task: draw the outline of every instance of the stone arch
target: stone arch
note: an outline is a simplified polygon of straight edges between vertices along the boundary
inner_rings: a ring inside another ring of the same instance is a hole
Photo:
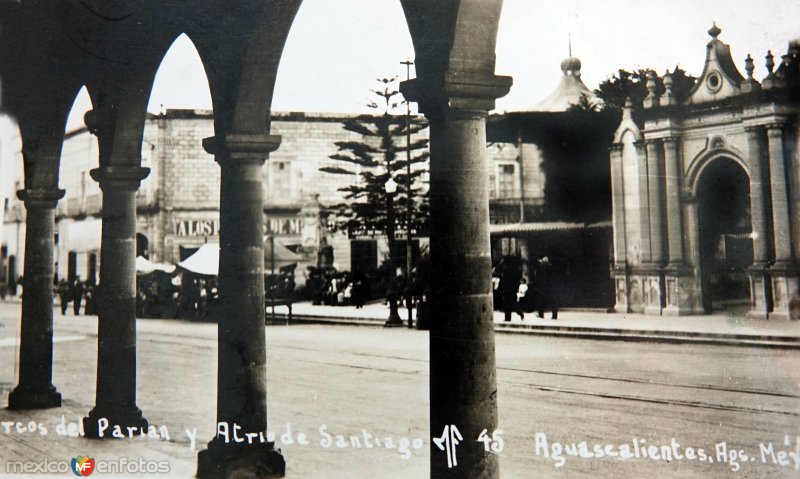
[[[692,197],[696,197],[698,180],[702,175],[703,170],[715,160],[722,158],[727,158],[737,163],[749,177],[750,175],[750,169],[748,163],[743,160],[743,155],[738,151],[730,147],[722,149],[706,149],[695,157],[689,165],[685,174],[686,184],[686,190],[690,193]]]
[[[701,285],[703,309],[708,313],[720,307],[732,307],[736,302],[743,303],[749,302],[749,282],[746,271],[753,263],[752,220],[750,208],[750,175],[741,162],[728,155],[714,155],[698,169],[693,188],[697,222],[698,275]]]

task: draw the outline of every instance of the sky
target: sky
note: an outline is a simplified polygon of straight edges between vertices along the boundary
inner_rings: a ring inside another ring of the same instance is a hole
[[[496,74],[513,76],[514,85],[510,93],[497,101],[497,112],[530,109],[554,89],[561,78],[560,61],[568,55],[568,44],[570,37],[573,55],[581,58],[583,79],[591,90],[618,69],[653,68],[660,72],[678,65],[695,75],[701,74],[712,20],[722,29],[721,40],[731,45],[734,60],[744,75],[744,59],[749,52],[756,61],[756,79],[765,76],[764,56],[769,48],[778,56],[785,52],[789,39],[800,37],[800,0],[773,0],[754,2],[750,0],[624,0],[606,1],[574,0],[505,0],[498,33]],[[405,79],[405,67],[399,63],[415,56],[399,0],[304,0],[289,36],[280,67],[273,104],[273,111],[364,112],[377,77],[396,75]],[[168,52],[157,75],[149,107],[154,114],[164,108],[211,109],[211,101],[200,61],[190,41],[181,36]],[[67,130],[82,126],[83,113],[89,108],[88,96],[82,92],[74,105]]]

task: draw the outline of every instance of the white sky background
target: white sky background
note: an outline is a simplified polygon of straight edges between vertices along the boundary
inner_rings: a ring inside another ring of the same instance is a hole
[[[559,64],[568,54],[567,38],[571,33],[573,54],[582,60],[583,80],[591,90],[619,68],[633,69],[651,67],[661,72],[678,64],[692,74],[699,75],[703,66],[708,29],[714,20],[722,30],[721,40],[731,45],[734,60],[744,75],[744,57],[750,52],[756,62],[756,78],[761,79],[766,73],[763,56],[771,48],[778,62],[790,39],[800,37],[800,0],[747,1],[743,0],[629,0],[601,1],[579,0],[505,0],[500,25],[497,48],[497,74],[513,76],[515,84],[508,96],[497,100],[497,111],[527,110],[553,90],[560,80]],[[273,111],[352,112],[371,111],[365,106],[377,77],[391,75],[405,76],[405,67],[399,63],[414,56],[411,41],[398,0],[304,0],[291,31],[280,66],[273,104]],[[211,109],[211,103],[205,76],[194,48],[185,37],[181,37],[168,53],[157,76],[149,107],[153,113],[163,108],[188,108]],[[85,91],[77,100],[69,121],[68,130],[82,126],[83,113],[90,107]]]

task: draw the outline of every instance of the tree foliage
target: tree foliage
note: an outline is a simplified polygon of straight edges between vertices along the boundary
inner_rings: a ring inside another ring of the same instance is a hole
[[[621,111],[627,98],[630,98],[635,107],[640,107],[643,101],[648,94],[647,84],[648,76],[656,71],[649,69],[641,69],[629,71],[624,69],[619,69],[618,73],[600,83],[599,87],[595,90],[595,94],[603,101],[602,110]],[[678,66],[670,73],[672,77],[672,92],[676,99],[681,99],[691,90],[697,79]],[[665,91],[663,76],[655,75],[656,88],[655,92],[657,96],[663,95]]]
[[[427,230],[428,213],[427,186],[428,139],[418,137],[428,126],[424,118],[412,116],[407,127],[405,114],[394,114],[395,109],[405,103],[397,97],[401,94],[395,84],[396,78],[379,78],[380,88],[371,91],[377,99],[369,102],[367,106],[384,111],[377,115],[360,115],[343,121],[343,129],[361,136],[361,140],[336,141],[337,152],[328,156],[336,165],[321,167],[320,171],[331,174],[352,176],[353,180],[349,185],[339,188],[344,194],[344,201],[327,207],[330,227],[335,230],[346,231],[351,234],[386,231],[388,198],[385,187],[390,177],[399,185],[393,199],[396,226],[405,228],[406,211],[410,203],[412,210],[412,228],[418,232]],[[410,150],[411,175],[407,175],[407,154]],[[406,146],[406,134],[411,133],[411,144]],[[411,189],[406,186],[410,179]]]

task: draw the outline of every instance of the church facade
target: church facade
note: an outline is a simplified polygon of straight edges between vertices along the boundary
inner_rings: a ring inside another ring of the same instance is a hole
[[[790,41],[787,53],[777,59],[768,51],[765,63],[767,74],[760,82],[755,79],[755,61],[748,55],[744,61],[746,76],[741,75],[727,45],[718,38],[721,31],[715,24],[709,31],[704,70],[691,90],[680,98],[673,93],[669,73],[662,78],[664,92],[659,94],[655,75],[647,81],[648,94],[640,109],[628,102],[610,148],[610,161],[612,185],[613,257],[612,274],[616,296],[615,311],[668,315],[689,315],[725,311],[746,313],[750,318],[791,318],[790,303],[798,288],[797,259],[800,255],[800,174],[798,138],[800,131],[800,40]]]

